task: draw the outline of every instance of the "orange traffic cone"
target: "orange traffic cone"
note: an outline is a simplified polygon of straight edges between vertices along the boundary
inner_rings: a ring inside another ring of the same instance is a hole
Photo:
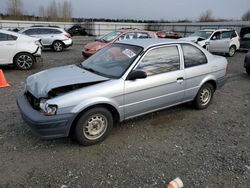
[[[178,176],[177,178],[170,182],[168,186],[168,188],[182,188],[184,186],[182,181]]]
[[[0,68],[0,88],[7,87],[11,86],[10,85],[6,80],[2,70]]]

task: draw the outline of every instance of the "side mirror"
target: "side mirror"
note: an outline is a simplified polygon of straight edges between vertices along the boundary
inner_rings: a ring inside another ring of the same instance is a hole
[[[217,39],[215,35],[214,37],[213,35],[212,40],[216,40]]]
[[[130,80],[143,79],[147,77],[147,73],[143,71],[138,70],[134,70],[128,75],[127,80]]]

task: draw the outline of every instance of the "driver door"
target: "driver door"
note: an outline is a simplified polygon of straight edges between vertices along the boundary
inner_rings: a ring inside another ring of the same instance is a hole
[[[184,96],[185,80],[185,74],[183,68],[183,64],[180,60],[179,49],[178,45],[170,45],[162,47],[158,47],[148,51],[142,59],[134,70],[141,70],[147,73],[147,77],[143,79],[129,80],[125,80],[124,99],[124,111],[125,119],[166,107],[175,104],[179,103],[183,100]]]
[[[14,54],[16,49],[16,43],[17,37],[12,35],[9,35],[4,33],[0,33],[0,64],[8,64],[12,63]]]
[[[212,52],[216,52],[227,53],[229,49],[230,45],[231,38],[229,37],[223,37],[223,33],[221,32],[216,32],[212,37],[209,43],[208,50],[208,51]]]

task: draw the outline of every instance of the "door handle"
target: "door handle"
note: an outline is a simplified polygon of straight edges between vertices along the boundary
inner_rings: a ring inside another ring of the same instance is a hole
[[[9,46],[12,45],[16,45],[14,44],[5,44]]]
[[[181,83],[185,80],[184,79],[183,77],[179,77],[178,79],[177,77],[177,83]]]

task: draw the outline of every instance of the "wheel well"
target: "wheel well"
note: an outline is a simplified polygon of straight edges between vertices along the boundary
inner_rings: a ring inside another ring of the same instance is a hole
[[[78,114],[75,118],[71,126],[70,130],[69,135],[72,135],[75,128],[77,122],[83,113],[93,108],[97,107],[101,107],[105,108],[110,111],[111,114],[114,120],[114,124],[117,124],[120,120],[119,112],[116,109],[116,108],[109,104],[96,104],[98,105],[94,105],[87,108],[78,113]]]
[[[230,47],[230,48],[233,47],[234,47],[236,51],[236,45],[234,44],[233,43]]]
[[[17,52],[19,53],[15,54],[15,56],[14,56],[12,61],[13,63],[13,65],[16,57],[16,56],[23,53],[31,55],[34,59],[36,63],[36,59],[32,53],[26,52]]]
[[[62,43],[64,48],[65,48],[65,46],[64,42],[63,42],[60,40],[55,40],[54,42],[53,40],[52,46],[53,46],[55,42],[59,42]]]
[[[216,81],[212,80],[210,80],[204,83],[209,83],[213,86],[214,90],[214,92],[217,88],[217,86]],[[203,83],[203,85],[204,85],[204,84]]]

